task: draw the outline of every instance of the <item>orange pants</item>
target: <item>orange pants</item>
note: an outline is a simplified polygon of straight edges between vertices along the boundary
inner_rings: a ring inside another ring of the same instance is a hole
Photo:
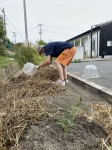
[[[76,47],[71,47],[73,48],[68,49],[70,48],[65,49],[57,58],[56,61],[57,61],[61,64],[65,66],[67,65],[68,66],[71,62],[76,52]]]

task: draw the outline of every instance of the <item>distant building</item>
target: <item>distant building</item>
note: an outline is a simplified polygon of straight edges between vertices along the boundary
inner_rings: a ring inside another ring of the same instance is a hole
[[[91,30],[89,30],[68,40],[66,41],[69,42],[70,42],[77,46],[78,51],[77,52],[75,58],[76,59],[93,58],[100,57],[104,58],[104,56],[107,56],[112,55],[112,21],[108,21],[110,22],[107,22],[91,26]]]

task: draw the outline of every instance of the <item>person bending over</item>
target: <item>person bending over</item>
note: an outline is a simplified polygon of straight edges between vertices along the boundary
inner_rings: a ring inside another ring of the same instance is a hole
[[[38,68],[45,67],[51,64],[54,56],[54,58],[56,58],[54,62],[57,68],[59,75],[60,79],[57,82],[57,84],[64,86],[66,82],[67,83],[68,83],[67,74],[67,67],[71,62],[76,52],[76,47],[72,44],[68,42],[64,42],[58,41],[60,42],[51,42],[44,46],[40,45],[37,49],[40,55],[46,55],[46,59],[43,63],[38,66]]]

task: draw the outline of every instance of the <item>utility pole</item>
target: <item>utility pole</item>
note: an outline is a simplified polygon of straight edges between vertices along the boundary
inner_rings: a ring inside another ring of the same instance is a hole
[[[24,12],[24,16],[25,28],[25,37],[26,43],[28,46],[28,34],[27,25],[27,21],[26,8],[26,4],[25,0],[23,0],[23,4]]]
[[[4,7],[2,11],[3,13],[3,19],[4,23],[3,21],[5,32],[5,38],[7,33],[6,30],[6,21],[5,16],[5,12]]]
[[[14,31],[13,34],[15,45],[16,43],[16,33]]]
[[[42,24],[38,24],[39,28],[40,28],[39,32],[40,38],[40,42],[42,39],[42,31],[41,27],[44,26]]]

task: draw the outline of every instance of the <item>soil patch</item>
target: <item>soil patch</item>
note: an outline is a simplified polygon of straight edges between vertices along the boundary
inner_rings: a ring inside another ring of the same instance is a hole
[[[99,144],[99,138],[106,137],[106,134],[102,128],[98,125],[93,122],[89,122],[84,118],[77,118],[75,127],[70,129],[69,132],[65,133],[61,127],[55,122],[57,121],[52,119],[47,119],[49,120],[39,122],[38,125],[31,125],[29,129],[28,128],[24,136],[24,140],[23,138],[21,144],[24,150],[31,150],[31,149],[35,150],[39,149],[37,150],[101,150],[101,148]]]
[[[5,147],[8,149],[12,148],[16,150],[17,148],[23,150],[63,150],[103,150],[99,143],[100,138],[107,138],[108,135],[106,131],[103,126],[99,125],[93,121],[88,120],[83,114],[78,115],[74,120],[75,125],[66,132],[64,132],[62,126],[57,123],[58,118],[66,114],[66,110],[71,108],[76,105],[79,100],[82,100],[82,102],[88,109],[88,116],[91,116],[91,104],[93,103],[106,102],[105,98],[104,98],[97,94],[85,89],[77,84],[70,81],[65,87],[60,87],[54,83],[59,77],[56,69],[49,67],[44,70],[40,70],[33,76],[29,76],[22,74],[17,77],[13,77],[7,84],[0,84],[0,104],[1,112],[0,110],[1,126],[3,126],[4,124],[4,128],[1,127],[1,138],[0,142],[1,144],[1,148]],[[5,136],[4,137],[4,133],[9,135]],[[2,144],[3,142],[6,144]]]

